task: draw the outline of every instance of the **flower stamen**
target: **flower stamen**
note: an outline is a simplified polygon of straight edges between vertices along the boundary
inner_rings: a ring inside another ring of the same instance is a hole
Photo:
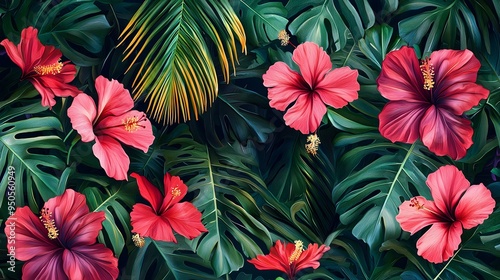
[[[171,192],[171,193],[173,197],[177,197],[181,195],[181,192],[179,188],[178,187],[174,187]]]
[[[284,46],[288,45],[290,37],[286,31],[287,30],[281,30],[281,32],[280,30],[278,34],[278,38],[281,42],[281,45]]]
[[[317,155],[317,150],[318,152],[319,145],[321,142],[319,138],[316,133],[314,134],[312,134],[307,137],[307,143],[305,146],[307,153],[308,153],[314,156]]]
[[[39,217],[42,222],[44,226],[47,230],[49,239],[56,239],[59,235],[57,227],[55,226],[55,222],[53,218],[52,217],[52,212],[50,212],[48,208],[42,208],[41,212],[41,216]]]
[[[47,74],[55,75],[61,73],[61,71],[63,67],[63,63],[59,61],[58,62],[53,64],[47,65],[38,65],[34,66],[33,71],[34,71],[39,75],[49,75]]]
[[[145,126],[139,123],[146,120],[146,116],[144,114],[139,118],[135,116],[125,118],[127,119],[122,120],[122,123],[124,127],[127,132],[134,132],[138,130],[140,128],[145,128]]]
[[[431,62],[430,61],[430,57],[426,58],[427,59],[422,60],[422,64],[420,65],[420,69],[423,75],[424,81],[424,83],[423,88],[427,90],[433,89],[434,85],[434,68]]]
[[[439,214],[432,210],[424,206],[424,204],[420,204],[420,203],[416,197],[415,197],[411,199],[410,202],[409,206],[417,208],[417,210],[424,210],[439,216]]]
[[[144,238],[139,235],[141,234],[136,233],[132,235],[132,240],[135,246],[139,248],[142,248],[145,244],[145,240]]]
[[[289,259],[289,263],[291,264],[299,259],[300,256],[304,250],[303,246],[303,242],[301,240],[297,240],[293,242],[295,243],[295,249],[291,255]]]

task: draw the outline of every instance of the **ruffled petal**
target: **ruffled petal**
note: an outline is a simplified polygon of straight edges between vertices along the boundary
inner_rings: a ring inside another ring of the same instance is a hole
[[[378,90],[380,91],[381,95],[390,100],[394,101],[398,100],[412,102],[428,102],[430,99],[429,93],[423,89],[423,76],[420,69],[420,65],[413,48],[403,46],[401,49],[388,53],[382,64],[382,69],[380,75],[377,79]]]
[[[188,188],[180,178],[180,177],[171,175],[167,172],[164,176],[164,190],[165,196],[162,202],[161,209],[160,211],[163,212],[167,210],[170,206],[177,203],[184,198],[188,191]],[[175,195],[173,195],[174,193],[175,191]]]
[[[93,129],[93,122],[96,117],[96,106],[93,99],[89,96],[85,94],[80,94],[74,98],[71,106],[67,109],[67,114],[70,119],[72,126],[80,135],[83,142],[89,142],[95,139],[95,135]]]
[[[63,267],[63,263],[62,258],[63,249],[59,249],[59,250],[48,253],[37,257],[25,263],[22,268],[23,280],[29,280],[33,279],[40,280],[53,280],[57,279],[66,280],[70,278],[65,274]]]
[[[421,102],[389,101],[384,107],[379,115],[379,130],[381,135],[393,142],[413,143],[420,137],[420,126],[421,120],[428,106],[426,103]]]
[[[42,83],[41,85],[41,80],[36,78],[30,78],[29,80],[33,85],[40,95],[42,99],[41,101],[41,105],[45,107],[49,107],[51,109],[56,104],[55,95],[51,88],[47,87],[45,87]]]
[[[318,246],[318,244],[314,243],[308,246],[306,250],[303,251],[299,258],[295,263],[296,270],[297,272],[301,270],[306,268],[310,268],[317,269],[320,265],[319,261],[322,257],[324,253],[328,251],[330,247],[324,245]]]
[[[133,226],[132,232],[137,233],[143,237],[149,237],[155,240],[161,241],[172,242],[176,242],[176,239],[173,233],[172,228],[169,222],[162,217],[157,215],[152,208],[148,206],[143,204],[138,203],[133,206],[132,212],[130,214],[132,228]]]
[[[308,83],[310,88],[315,89],[320,82],[325,78],[326,73],[330,71],[332,67],[332,64],[329,55],[320,47],[316,44],[312,42],[306,42],[299,45],[294,51],[292,57],[293,61],[298,65],[302,76],[304,80]]]
[[[95,138],[96,143],[92,147],[94,155],[98,158],[101,166],[105,171],[108,177],[113,178],[117,180],[127,180],[127,173],[129,168],[130,160],[128,156],[125,152],[123,148],[118,141],[111,137],[106,135],[100,135]]]
[[[74,247],[69,250],[64,250],[62,257],[63,261],[63,268],[66,274],[73,280],[110,280],[117,279],[119,274],[118,265],[118,261],[111,250],[102,244],[97,243],[92,245]]]
[[[286,112],[284,116],[285,124],[295,129],[300,131],[304,134],[309,134],[317,130],[321,122],[321,121],[327,110],[326,106],[323,102],[318,94],[308,94],[300,96],[292,107]]]
[[[268,97],[270,100],[270,106],[281,111],[285,111],[289,106],[293,102],[301,95],[308,94],[309,90],[305,81],[298,73],[292,70],[283,62],[274,63],[263,76],[264,86],[268,88]]]
[[[326,74],[325,78],[320,81],[314,89],[315,92],[319,94],[324,103],[335,108],[340,108],[357,99],[360,86],[357,80],[358,74],[358,70],[353,70],[348,67],[342,67],[333,70]]]
[[[111,81],[106,78],[102,76],[98,76],[95,81],[95,87],[98,94],[98,118],[101,119],[111,115],[118,116],[123,114],[133,108],[134,104],[130,94],[128,90],[124,88],[122,84],[117,81],[113,79]]]
[[[151,204],[153,209],[158,213],[160,213],[160,206],[162,202],[162,198],[163,196],[157,187],[156,187],[147,180],[147,178],[136,173],[131,173],[130,176],[136,179],[140,194],[145,199]]]
[[[465,156],[468,148],[473,144],[472,138],[473,132],[470,121],[460,116],[453,115],[451,112],[431,106],[425,113],[421,121],[420,129],[420,133],[423,144],[432,152],[439,156],[450,156],[452,159],[457,160]]]
[[[441,263],[449,259],[458,248],[461,242],[462,228],[460,222],[456,222],[452,223],[435,223],[430,228],[417,242],[417,254],[432,263]]]
[[[56,96],[61,97],[74,97],[80,94],[81,92],[78,88],[72,85],[68,84],[74,77],[75,72],[66,73],[62,73],[55,75],[38,75],[30,77],[29,79],[34,86],[42,97],[42,106],[48,107],[50,108],[56,104],[54,97]]]
[[[470,184],[461,171],[459,171],[454,165],[447,165],[441,167],[436,171],[428,175],[426,182],[427,186],[430,188],[434,203],[440,212],[451,218],[454,217],[454,211],[463,193],[469,188]]]
[[[15,44],[7,39],[3,39],[0,43],[5,49],[7,54],[12,61],[23,70],[23,74],[24,73],[25,63],[24,64],[24,59],[22,55]]]
[[[164,219],[168,220],[174,231],[183,236],[189,239],[192,239],[198,236],[203,232],[207,232],[207,230],[204,226],[201,221],[202,214],[194,205],[188,202],[184,202],[175,204],[166,211],[162,216]]]
[[[425,198],[421,196],[417,196],[412,199],[412,201],[404,201],[399,207],[399,214],[395,217],[398,222],[403,230],[408,232],[412,235],[414,234],[423,228],[437,222],[442,222],[440,218],[435,214],[431,213],[436,210],[434,203],[425,199]],[[415,204],[418,200],[419,205],[426,207],[421,209]]]
[[[91,212],[82,217],[76,221],[72,223],[66,234],[66,245],[70,248],[77,246],[81,246],[94,244],[97,237],[99,233],[102,228],[102,222],[106,219],[104,211],[99,211],[97,212]]]
[[[150,121],[143,112],[133,110],[118,116],[109,116],[99,121],[93,129],[100,134],[105,134],[114,138],[125,144],[139,149],[146,153],[153,142],[155,138],[152,131],[152,126]]]
[[[492,198],[490,190],[488,190],[482,183],[478,185],[473,185],[468,188],[460,199],[457,206],[455,210],[455,218],[461,222],[462,226],[466,229],[470,229],[478,225],[483,223],[489,216],[492,213],[495,206],[495,200]]]
[[[289,260],[289,254],[287,257],[287,248],[290,248],[293,253],[294,248],[293,244],[289,243],[287,247],[283,245],[279,239],[274,246],[270,248],[270,253],[267,255],[259,255],[255,258],[247,261],[252,264],[259,270],[278,270],[283,272],[289,275],[291,271]]]
[[[52,46],[43,46],[38,38],[38,30],[30,26],[22,30],[21,35],[21,39],[18,48],[19,53],[22,55],[24,63],[23,70],[23,76],[27,75],[33,71],[33,67],[39,64],[45,52],[49,53],[53,52],[55,48]],[[59,58],[63,55],[61,54]]]

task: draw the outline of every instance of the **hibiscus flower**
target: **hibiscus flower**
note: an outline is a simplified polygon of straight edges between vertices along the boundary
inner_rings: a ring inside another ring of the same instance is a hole
[[[328,251],[330,247],[323,245],[319,246],[315,243],[309,245],[307,249],[304,250],[302,241],[298,240],[293,243],[282,243],[279,239],[270,250],[269,255],[259,255],[255,258],[247,261],[252,264],[259,270],[278,270],[284,272],[289,279],[295,279],[296,274],[301,270],[308,268],[317,269],[320,265],[319,261],[324,253]]]
[[[123,85],[115,80],[109,80],[100,75],[95,81],[95,85],[98,96],[98,107],[90,96],[85,94],[81,94],[74,98],[73,102],[67,113],[71,121],[73,128],[79,133],[83,142],[96,141],[92,148],[94,154],[99,160],[102,167],[108,176],[118,180],[123,180],[127,179],[127,174],[130,162],[129,158],[120,144],[120,142],[142,150],[145,154],[154,140],[151,123],[143,112],[132,110],[134,103],[128,90],[124,89]]]
[[[425,227],[432,226],[417,242],[418,255],[433,263],[440,263],[449,259],[458,248],[461,241],[460,237],[464,229],[470,229],[482,223],[493,211],[495,204],[490,192],[482,183],[472,186],[462,173],[454,166],[448,165],[439,168],[436,172],[430,174],[425,182],[430,189],[434,201],[430,201],[420,195],[408,201],[403,202],[399,208],[400,212],[396,217],[402,229],[413,234]]]
[[[49,199],[44,205],[41,211],[40,217],[35,216],[28,206],[18,208],[10,219],[15,221],[15,255],[18,260],[25,261],[22,270],[23,279],[45,279],[49,280],[58,279],[93,279],[97,280],[110,279],[117,279],[119,272],[118,267],[118,261],[113,252],[102,244],[96,243],[96,239],[102,227],[102,223],[105,219],[104,211],[90,212],[86,204],[85,196],[68,188],[62,195]],[[5,232],[8,236],[9,227],[5,227]]]
[[[316,131],[327,110],[326,104],[338,109],[357,99],[360,86],[357,80],[358,72],[347,67],[343,67],[331,70],[332,64],[327,53],[315,43],[307,42],[298,46],[293,53],[292,59],[298,66],[300,73],[291,70],[289,66],[283,62],[274,63],[263,76],[264,86],[268,88],[268,97],[270,101],[270,106],[281,111],[287,111],[284,116],[285,124],[306,134]]]
[[[465,156],[467,150],[472,144],[473,129],[469,120],[462,116],[464,112],[477,105],[481,99],[487,98],[489,91],[476,83],[477,73],[480,67],[480,63],[470,50],[441,50],[433,52],[430,57],[419,62],[413,49],[405,46],[399,50],[390,52],[383,61],[381,74],[377,80],[378,89],[383,96],[390,100],[384,107],[379,116],[379,129],[382,135],[393,142],[414,143],[419,137],[427,148],[438,156],[447,155],[456,160]]]
[[[5,38],[0,44],[4,46],[7,53],[11,60],[22,69],[22,75],[21,79],[29,80],[40,94],[42,98],[41,105],[47,107],[53,107],[56,103],[55,96],[62,97],[75,96],[80,93],[80,90],[74,86],[68,84],[75,78],[76,71],[76,67],[67,61],[61,62],[62,52],[53,46],[43,46],[38,38],[38,30],[32,27],[22,29],[20,42],[17,46],[12,42]]]
[[[157,241],[177,242],[172,230],[187,238],[192,239],[207,231],[201,221],[202,214],[191,202],[179,202],[187,193],[188,188],[178,176],[172,176],[167,172],[164,177],[164,195],[144,177],[136,173],[132,173],[131,177],[136,178],[141,196],[149,202],[151,206],[140,203],[135,204],[130,215],[131,219],[132,231],[143,237],[149,237]]]

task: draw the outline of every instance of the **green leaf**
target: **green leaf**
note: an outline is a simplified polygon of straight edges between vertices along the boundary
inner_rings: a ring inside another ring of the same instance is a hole
[[[393,50],[399,49],[402,46],[407,44],[399,37],[393,38],[393,28],[385,24],[380,25],[376,25],[366,31],[365,37],[359,40],[358,44],[360,49],[366,57],[376,64],[380,71],[382,67],[382,63],[385,58],[386,54]]]

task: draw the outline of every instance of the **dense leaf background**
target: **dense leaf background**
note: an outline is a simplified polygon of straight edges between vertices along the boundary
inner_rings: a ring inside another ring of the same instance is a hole
[[[276,271],[258,271],[245,260],[266,253],[276,240],[326,244],[332,248],[322,257],[320,269],[299,272],[300,279],[500,279],[500,211],[498,205],[488,220],[478,227],[464,232],[460,249],[450,261],[434,265],[417,255],[415,245],[422,232],[412,236],[402,230],[395,219],[401,202],[417,195],[431,197],[425,181],[428,174],[447,164],[456,165],[472,184],[483,183],[491,190],[496,202],[500,200],[500,6],[497,0],[312,0],[267,1],[261,0],[171,0],[167,1],[109,0],[0,0],[0,38],[19,42],[21,30],[28,26],[37,27],[42,44],[55,46],[78,67],[78,74],[73,84],[95,98],[94,79],[100,75],[119,80],[133,95],[137,109],[146,111],[154,123],[155,142],[146,154],[132,148],[125,149],[131,159],[130,170],[145,176],[160,187],[165,172],[180,176],[189,187],[187,198],[203,213],[202,221],[209,231],[192,241],[177,235],[178,244],[147,239],[144,248],[135,247],[131,239],[130,212],[133,204],[142,201],[135,180],[116,181],[107,177],[92,153],[91,144],[74,141],[76,136],[66,114],[72,98],[60,99],[52,111],[41,106],[39,95],[28,81],[19,81],[21,71],[0,48],[0,166],[1,220],[7,219],[6,191],[8,166],[16,168],[16,206],[28,205],[36,214],[45,201],[71,188],[85,194],[90,211],[104,211],[106,218],[98,240],[112,250],[119,261],[120,279],[274,279],[283,275]],[[474,127],[473,145],[464,158],[457,161],[433,155],[420,141],[412,145],[391,142],[379,134],[378,115],[387,101],[377,91],[376,81],[386,54],[405,45],[413,46],[422,58],[439,49],[470,49],[482,63],[477,82],[490,90],[489,98],[465,114]],[[321,142],[317,156],[309,155],[304,148],[307,136],[285,125],[282,112],[270,108],[262,76],[274,62],[283,61],[296,69],[291,57],[294,47],[306,41],[317,42],[330,56],[334,67],[348,66],[359,71],[360,98],[341,109],[329,109],[318,131]],[[0,278],[21,279],[21,268],[12,273],[7,271],[6,238],[0,238]],[[277,37],[280,30],[288,30],[291,45],[282,46]]]

